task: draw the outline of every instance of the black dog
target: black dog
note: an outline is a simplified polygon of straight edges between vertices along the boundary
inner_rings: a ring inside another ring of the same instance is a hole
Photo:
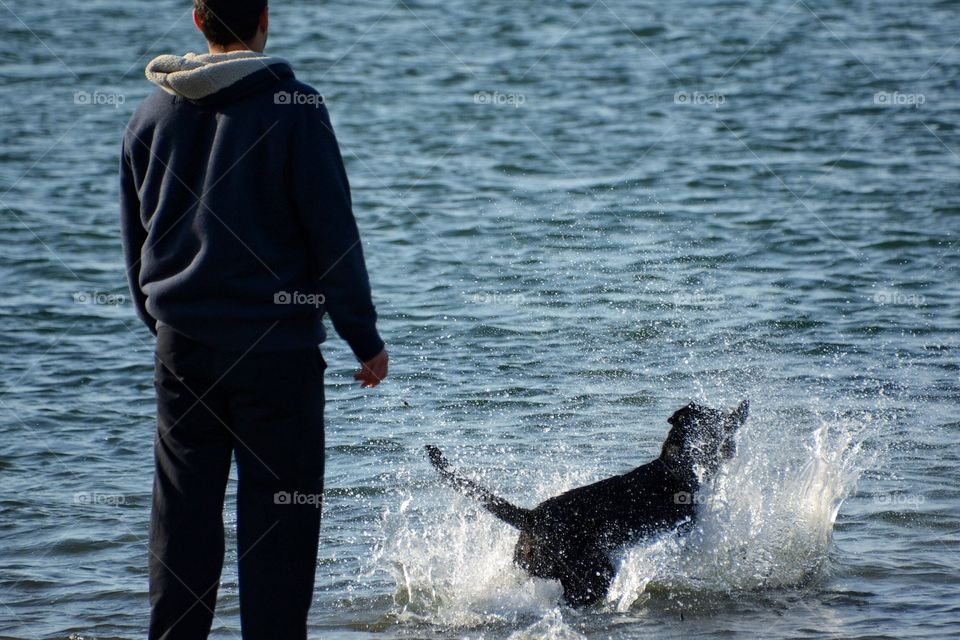
[[[432,445],[427,447],[431,461],[445,479],[469,496],[478,499],[489,512],[521,532],[515,548],[514,561],[532,576],[559,580],[563,586],[565,600],[572,605],[592,604],[605,597],[615,570],[608,555],[618,547],[667,531],[690,526],[697,515],[693,497],[701,482],[710,478],[724,461],[735,454],[735,433],[747,418],[748,404],[745,400],[730,414],[692,403],[674,413],[668,420],[671,428],[658,458],[627,473],[571,490],[542,502],[531,510],[518,507],[454,472],[440,450]]]

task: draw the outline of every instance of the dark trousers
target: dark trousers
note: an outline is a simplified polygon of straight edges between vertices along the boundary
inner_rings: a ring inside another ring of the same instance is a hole
[[[306,621],[312,598],[320,524],[324,466],[323,375],[325,364],[318,349],[268,353],[225,352],[202,345],[161,326],[157,340],[155,381],[159,423],[155,441],[155,471],[149,545],[149,561],[151,613],[149,639],[186,640],[207,638],[212,624],[225,547],[223,517],[224,497],[232,456],[237,464],[237,518],[239,593],[243,640],[306,639]]]

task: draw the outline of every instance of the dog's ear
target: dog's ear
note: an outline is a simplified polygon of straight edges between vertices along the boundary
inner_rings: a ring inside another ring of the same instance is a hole
[[[729,430],[735,430],[744,424],[749,414],[749,400],[743,400],[733,412],[729,416],[726,423],[726,428]]]
[[[668,420],[668,422],[671,426],[676,427],[687,423],[691,414],[695,413],[700,408],[696,404],[692,402],[675,411]]]

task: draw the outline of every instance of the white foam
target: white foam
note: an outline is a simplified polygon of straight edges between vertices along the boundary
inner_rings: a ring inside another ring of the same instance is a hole
[[[672,590],[732,592],[801,585],[820,576],[831,544],[833,525],[843,500],[854,487],[863,463],[854,437],[858,430],[853,424],[824,423],[799,446],[790,447],[790,436],[770,437],[773,432],[746,427],[740,439],[738,454],[698,496],[699,510],[696,527],[686,536],[667,534],[652,542],[626,550],[607,600],[618,610],[626,610],[641,602],[650,585]],[[763,430],[776,429],[777,425],[764,425]]]
[[[844,497],[852,490],[863,465],[857,440],[858,426],[840,421],[824,422],[803,438],[772,421],[752,418],[738,437],[738,454],[699,495],[700,511],[696,525],[686,536],[668,533],[619,553],[619,567],[605,606],[618,611],[638,611],[653,591],[735,592],[806,584],[820,575],[828,556],[833,524]],[[409,494],[398,509],[383,514],[383,539],[371,561],[374,569],[389,572],[396,582],[395,598],[398,617],[448,627],[472,627],[500,623],[525,626],[510,637],[567,639],[580,636],[562,620],[570,611],[560,606],[562,590],[557,582],[530,578],[511,563],[517,532],[485,513],[472,501],[437,486],[437,490],[420,495]],[[599,470],[527,479],[534,488],[529,504],[597,478]]]

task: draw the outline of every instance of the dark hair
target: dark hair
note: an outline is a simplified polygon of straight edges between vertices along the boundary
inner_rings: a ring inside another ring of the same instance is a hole
[[[207,40],[214,44],[224,46],[248,41],[256,35],[259,23],[259,18],[267,4],[267,0],[195,0],[194,7],[198,17],[202,32]]]

